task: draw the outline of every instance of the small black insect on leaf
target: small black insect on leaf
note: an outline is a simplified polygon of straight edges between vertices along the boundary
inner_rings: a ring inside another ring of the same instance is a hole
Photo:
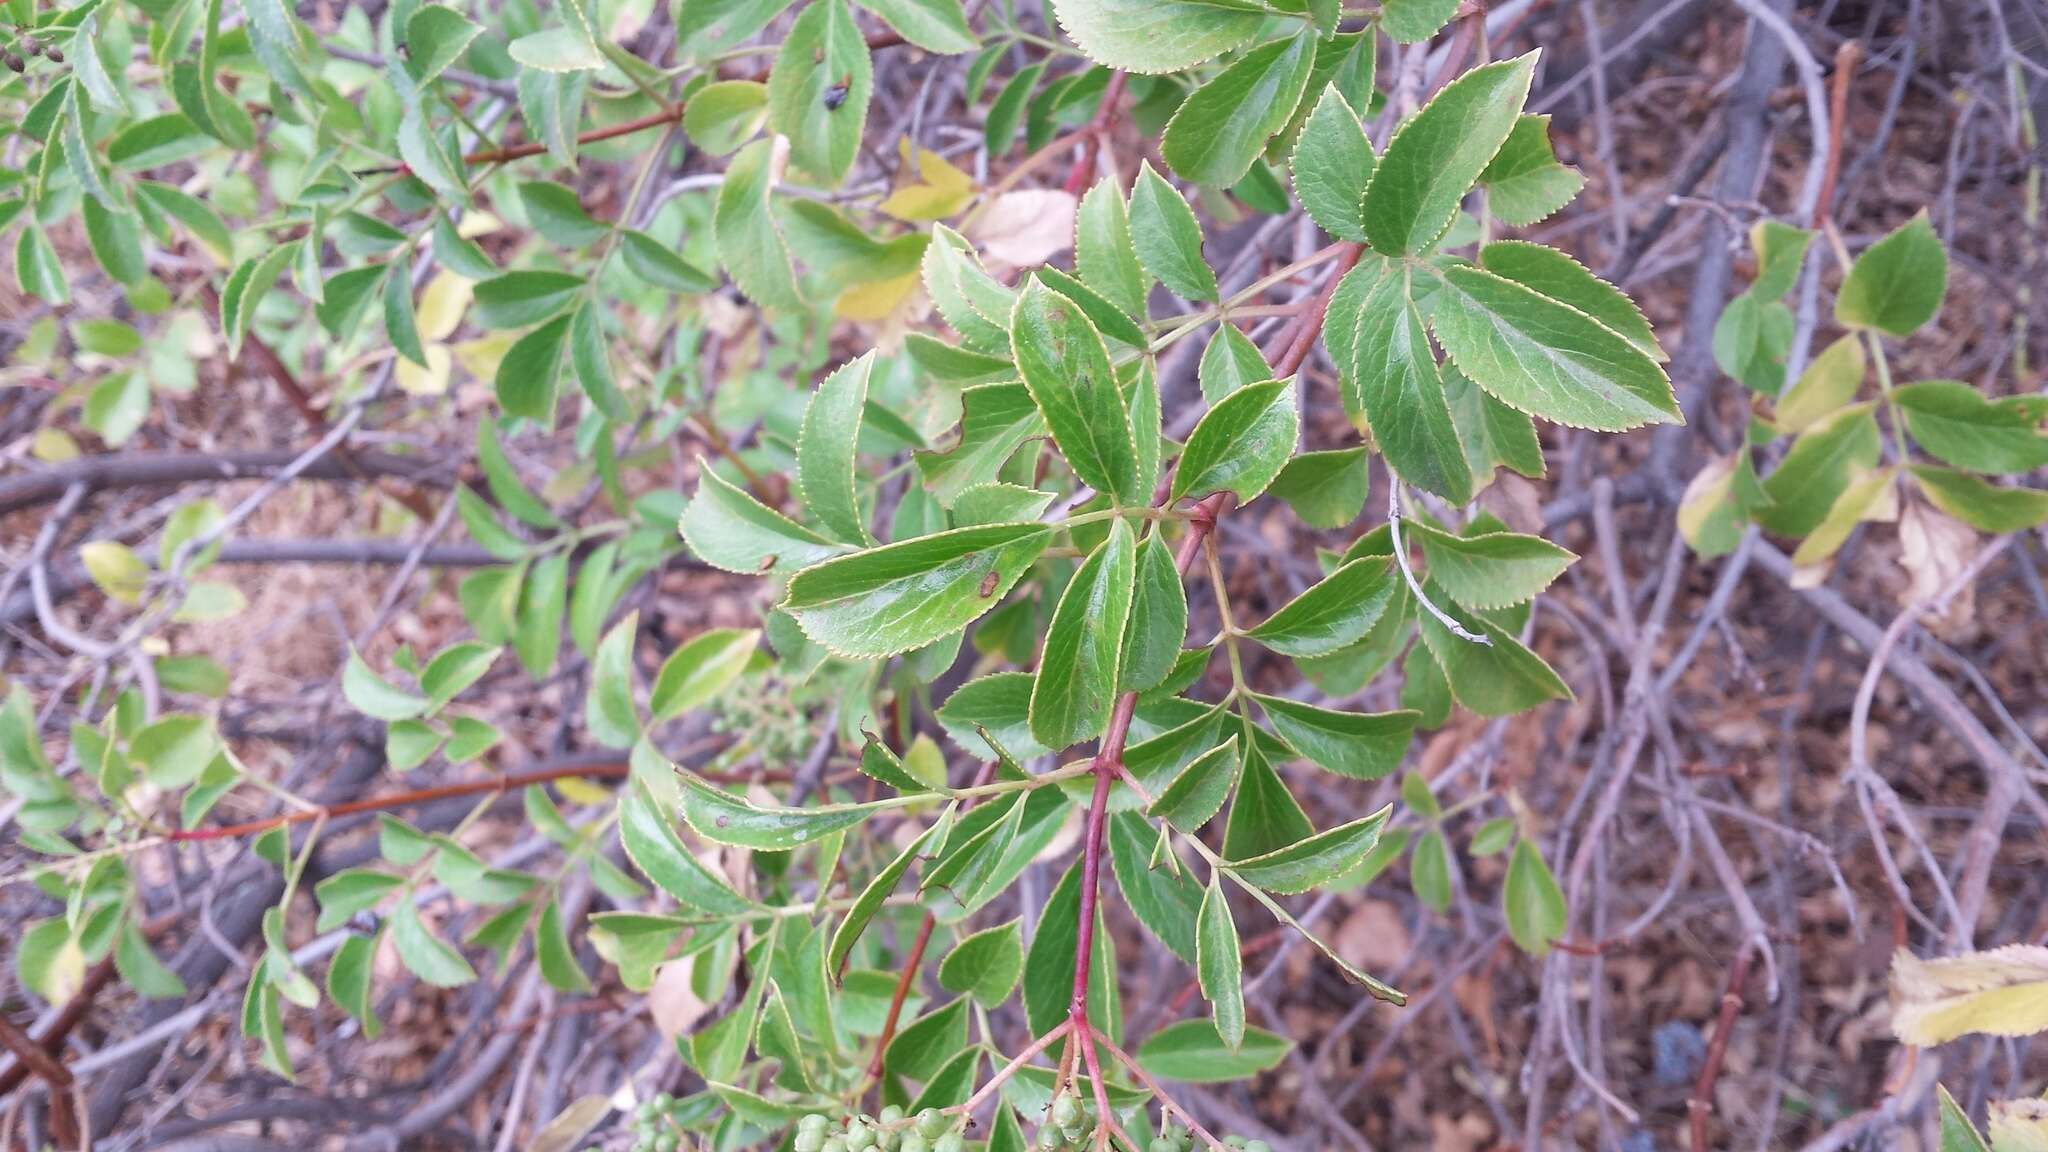
[[[822,100],[824,107],[829,111],[835,111],[842,106],[848,95],[849,86],[848,82],[843,81],[833,85],[825,91]]]

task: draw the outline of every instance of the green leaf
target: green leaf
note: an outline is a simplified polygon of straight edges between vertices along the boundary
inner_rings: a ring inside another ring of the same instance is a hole
[[[2048,467],[2048,437],[2040,432],[2043,410],[2037,398],[2007,398],[1990,401],[1968,384],[1950,379],[1907,384],[1894,390],[1893,399],[1904,417],[1907,430],[1920,447],[1943,462],[1966,471],[1990,474],[2021,474]]]
[[[1314,656],[1336,651],[1364,638],[1392,601],[1400,580],[1387,557],[1362,557],[1344,565],[1247,632],[1247,636],[1274,651],[1293,657]]]
[[[474,642],[463,642],[451,646],[436,655],[419,674],[420,687],[428,698],[428,710],[434,713],[483,677],[501,652],[499,648]]]
[[[110,164],[118,170],[145,171],[177,162],[212,148],[216,142],[181,112],[168,112],[126,125],[107,144],[107,156]],[[160,188],[165,186],[137,182],[136,190],[143,193],[145,186]]]
[[[532,946],[541,966],[541,979],[560,992],[590,992],[590,976],[584,975],[584,965],[575,960],[575,949],[569,946],[569,936],[561,919],[561,906],[550,899],[541,909],[541,918],[532,931]]]
[[[1557,424],[1621,432],[1648,423],[1682,423],[1668,377],[1650,354],[1581,311],[1476,267],[1453,267],[1442,273],[1444,292],[1434,305],[1431,326],[1450,356],[1471,380],[1508,405]]]
[[[988,384],[1009,379],[1015,375],[1014,365],[1007,359],[989,355],[952,345],[922,333],[913,332],[906,335],[905,350],[918,367],[940,382],[968,385]],[[1024,389],[1018,384],[1017,391],[1021,393]]]
[[[1119,307],[1077,279],[1054,267],[1046,266],[1033,270],[1032,277],[1079,307],[1102,335],[1132,348],[1145,349],[1150,342],[1143,329]]]
[[[620,841],[627,854],[644,875],[681,904],[685,910],[712,915],[736,915],[750,911],[753,905],[735,892],[683,845],[644,780],[631,780],[619,806]]]
[[[934,53],[948,55],[970,52],[979,47],[979,41],[968,24],[960,0],[857,0],[861,7],[872,13],[912,44]]]
[[[1180,654],[1187,630],[1188,608],[1185,591],[1172,551],[1158,532],[1152,532],[1138,551],[1133,597],[1117,675],[1118,689],[1125,691],[1142,691],[1157,687],[1166,680]]]
[[[1647,319],[1629,298],[1568,255],[1550,247],[1519,241],[1498,241],[1480,248],[1479,263],[1487,270],[1587,314],[1661,363],[1667,359]]]
[[[1268,140],[1288,125],[1305,92],[1316,53],[1316,37],[1306,30],[1291,37],[1272,41],[1245,52],[1185,100],[1165,128],[1161,141],[1161,156],[1179,176],[1212,187],[1229,187],[1243,177],[1265,148]]]
[[[320,907],[316,930],[325,933],[345,925],[356,914],[374,907],[405,883],[404,877],[365,868],[356,868],[339,872],[321,881],[314,890]]]
[[[1063,455],[1082,482],[1126,504],[1144,503],[1150,494],[1139,490],[1135,443],[1121,390],[1100,334],[1079,307],[1034,279],[1021,291],[1009,320],[1010,343],[1019,371]]]
[[[1027,112],[1027,106],[1046,70],[1048,63],[1042,61],[1019,69],[1001,88],[991,104],[984,122],[984,141],[990,156],[1000,156],[1007,153]]]
[[[942,819],[928,828],[904,848],[872,878],[848,907],[831,937],[826,957],[826,969],[836,983],[841,979],[845,961],[860,936],[898,886],[913,862],[929,852],[949,827],[947,820]]]
[[[641,730],[633,695],[633,652],[638,622],[636,613],[630,613],[605,634],[591,660],[591,684],[585,703],[585,722],[592,738],[607,747],[618,748],[630,747],[639,739]]]
[[[1292,455],[1299,431],[1293,378],[1244,386],[1229,394],[1206,413],[1191,434],[1178,465],[1171,491],[1173,499],[1228,490],[1242,503],[1250,502],[1268,487]]]
[[[1125,200],[1115,180],[1105,177],[1082,197],[1077,212],[1074,263],[1081,280],[1132,317],[1142,319],[1147,315],[1146,298],[1152,281],[1139,263]]]
[[[1490,642],[1482,646],[1454,635],[1430,613],[1422,613],[1420,624],[1422,637],[1431,655],[1441,667],[1457,702],[1481,717],[1512,715],[1549,700],[1571,698],[1570,689],[1545,662],[1490,620],[1453,613],[1468,630],[1487,636]]]
[[[521,481],[516,469],[504,451],[495,421],[485,419],[478,422],[477,439],[477,462],[484,475],[490,492],[501,508],[521,522],[536,528],[549,529],[561,527],[561,520]]]
[[[1390,805],[1373,814],[1256,857],[1235,860],[1228,866],[1240,880],[1265,890],[1281,894],[1295,894],[1326,885],[1356,866],[1372,850],[1391,811]]]
[[[1292,846],[1315,835],[1313,825],[1254,740],[1247,746],[1237,792],[1231,806],[1223,841],[1223,856],[1227,859],[1251,859]]]
[[[996,281],[983,269],[969,242],[943,224],[935,224],[921,266],[924,283],[941,315],[973,350],[984,354],[1008,357],[1011,352],[1010,326],[1017,295]]]
[[[1220,299],[1216,276],[1204,257],[1202,229],[1191,208],[1175,189],[1143,160],[1131,194],[1129,220],[1134,247],[1142,266],[1174,293],[1188,300],[1213,301]],[[1187,7],[1187,0],[1176,0],[1175,7]]]
[[[1473,480],[1446,398],[1441,374],[1410,290],[1408,269],[1371,257],[1345,276],[1329,303],[1324,338],[1338,370],[1347,413],[1367,426],[1391,470],[1403,480],[1461,505],[1471,500]]]
[[[576,193],[564,185],[550,181],[529,181],[518,184],[518,194],[529,223],[546,240],[565,247],[582,248],[610,234],[611,226],[594,220],[585,212]]]
[[[1022,383],[998,383],[966,388],[960,397],[963,408],[959,441],[947,452],[921,452],[916,455],[919,469],[940,505],[950,507],[967,488],[993,481],[1004,465],[1028,437],[1045,434],[1044,421],[1028,389]]]
[[[928,1081],[967,1044],[970,998],[958,998],[904,1026],[891,1041],[884,1054],[884,1067],[889,1073],[919,1082]]]
[[[1245,1004],[1243,999],[1241,946],[1237,930],[1217,875],[1213,874],[1204,892],[1198,912],[1196,938],[1198,984],[1205,999],[1211,1004],[1215,1034],[1233,1054],[1243,1046],[1246,1036]],[[1152,1063],[1146,1063],[1147,1070],[1154,1070]]]
[[[1492,532],[1460,537],[1423,524],[1411,522],[1410,532],[1419,542],[1428,566],[1429,577],[1459,603],[1473,609],[1499,609],[1526,602],[1544,590],[1577,559],[1576,555],[1539,537],[1506,532]]]
[[[1056,0],[1052,8],[1059,25],[1092,61],[1117,71],[1152,74],[1182,71],[1249,42],[1264,24],[1267,11],[1243,0]]]
[[[758,850],[787,850],[818,842],[833,833],[864,821],[877,810],[873,805],[844,804],[802,808],[760,807],[732,794],[692,780],[682,788],[682,812],[692,828],[708,841]]]
[[[766,85],[754,81],[730,80],[706,85],[691,96],[686,106],[683,124],[690,141],[702,151],[718,156],[729,155],[757,135],[766,121],[768,113],[768,90]]]
[[[1380,25],[1396,43],[1409,44],[1426,41],[1447,25],[1457,11],[1459,0],[1384,0],[1381,6]]]
[[[1896,337],[1907,337],[1928,323],[1940,308],[1947,286],[1947,255],[1924,210],[1863,252],[1854,262],[1836,297],[1836,320],[1847,327],[1874,329]]]
[[[1549,217],[1575,198],[1585,183],[1583,175],[1557,161],[1548,135],[1549,115],[1519,115],[1506,140],[1478,180],[1487,190],[1487,208],[1496,218],[1513,227],[1527,228]]]
[[[1503,888],[1503,909],[1512,938],[1525,952],[1538,957],[1545,955],[1553,942],[1562,937],[1567,926],[1567,912],[1564,897],[1549,867],[1532,841],[1524,838],[1517,842],[1511,858]]]
[[[1082,868],[1078,859],[1064,874],[1045,904],[1027,951],[1023,979],[1023,998],[1028,1026],[1034,1035],[1041,1035],[1068,1017],[1075,988],[1077,939]],[[1113,1036],[1120,1030],[1113,942],[1101,925],[1102,912],[1099,905],[1087,982],[1087,1005],[1092,1025]]]
[[[833,537],[856,546],[871,541],[860,510],[856,488],[857,448],[875,353],[869,352],[839,368],[818,385],[806,409],[797,446],[797,486],[803,501]]]
[[[770,210],[772,141],[759,139],[739,151],[728,165],[714,205],[713,229],[720,258],[738,289],[759,306],[793,310],[802,304],[787,244]]]
[[[341,678],[344,695],[351,707],[372,718],[388,721],[407,720],[421,715],[430,707],[427,699],[395,688],[377,676],[352,648]]]
[[[757,649],[760,634],[758,630],[718,629],[701,634],[671,654],[660,670],[650,698],[651,721],[658,724],[704,705],[721,693],[743,672]]]
[[[1198,377],[1204,402],[1212,406],[1239,388],[1249,384],[1273,379],[1273,372],[1258,348],[1234,323],[1222,322],[1209,342],[1198,364]]]
[[[141,233],[135,214],[111,211],[98,199],[88,198],[81,203],[81,213],[86,229],[89,244],[96,260],[113,281],[131,288],[141,285],[148,275],[147,262],[141,246]]]
[[[505,329],[526,327],[555,316],[585,287],[583,278],[567,273],[533,270],[511,272],[475,284],[469,318],[484,329]]]
[[[1365,194],[1377,161],[1357,113],[1333,84],[1324,90],[1303,125],[1292,154],[1293,188],[1304,209],[1322,229],[1340,240],[1365,241],[1363,206]]]
[[[1420,714],[1410,711],[1364,714],[1330,710],[1283,698],[1255,695],[1276,733],[1293,749],[1332,773],[1356,779],[1380,779],[1398,768],[1410,742]]]
[[[1752,391],[1775,396],[1782,390],[1795,323],[1791,309],[1782,303],[1764,300],[1746,292],[1730,302],[1716,322],[1711,350],[1717,367]]]
[[[1127,522],[1115,519],[1106,542],[1094,550],[1067,585],[1052,616],[1031,695],[1028,717],[1033,737],[1047,748],[1058,750],[1100,735],[1107,725],[1116,694],[1123,640],[1132,605],[1136,572],[1136,544]]]
[[[330,963],[327,980],[327,991],[330,999],[342,1010],[361,1024],[366,1039],[374,1039],[382,1029],[375,1016],[371,993],[372,975],[376,942],[375,938],[351,934],[343,940]]]
[[[1040,523],[969,527],[920,537],[821,562],[792,577],[783,608],[796,618],[807,636],[833,651],[852,658],[879,658],[918,648],[952,634],[993,608],[1049,544],[1052,529]]]
[[[511,346],[500,363],[494,383],[495,390],[500,406],[507,415],[530,419],[546,428],[553,427],[561,362],[572,318],[564,315],[525,334]]]
[[[1940,1152],[1993,1152],[1961,1106],[1945,1087],[1937,1084],[1939,1123]]]
[[[1790,537],[1803,537],[1817,527],[1854,476],[1875,465],[1880,455],[1880,435],[1872,406],[1867,403],[1843,408],[1802,432],[1774,471],[1762,481],[1762,492],[1769,502],[1757,510],[1756,521],[1768,531]]]
[[[780,47],[767,84],[770,128],[790,139],[790,162],[829,186],[838,184],[846,175],[858,153],[872,90],[872,65],[867,45],[844,0],[814,0],[795,20]]]
[[[186,993],[186,987],[182,979],[158,958],[132,919],[124,917],[115,943],[114,958],[117,971],[123,981],[144,999],[182,998]],[[90,45],[80,45],[89,52]]]
[[[1513,60],[1499,61],[1472,69],[1447,85],[1399,129],[1388,144],[1367,189],[1364,206],[1366,238],[1376,252],[1389,257],[1422,253],[1433,247],[1450,226],[1466,193],[1480,177],[1514,127],[1529,89],[1536,54],[1532,53]]]
[[[1975,476],[1927,465],[1913,465],[1910,469],[1923,492],[1934,505],[1951,516],[1987,533],[2001,534],[2026,530],[2048,521],[2048,492],[2027,488],[1998,486]]]
[[[1836,340],[1814,358],[1773,406],[1773,424],[1782,433],[1802,432],[1852,401],[1864,381],[1867,366],[1861,337],[1852,332]],[[1895,397],[1904,407],[1907,391],[1923,385],[1910,385],[1895,391]],[[1913,412],[1906,411],[1909,430],[1913,425]]]
[[[1027,760],[1051,754],[1051,750],[1039,744],[1031,734],[1028,715],[1029,701],[1035,678],[1024,672],[998,672],[972,680],[955,690],[935,715],[940,724],[961,749],[982,760],[1000,760],[1000,753],[982,737],[983,732],[1013,758]]]
[[[427,4],[415,9],[405,23],[406,58],[405,67],[415,84],[424,87],[459,60],[483,29],[454,8],[436,4]]]
[[[680,533],[694,554],[714,567],[741,574],[799,570],[845,551],[843,547],[829,541],[763,505],[699,459],[699,489],[679,519]]]
[[[578,71],[551,71],[525,67],[519,72],[516,82],[520,113],[532,138],[544,144],[551,159],[564,167],[573,167],[577,163],[578,145],[577,133],[588,85],[587,76]]]
[[[271,289],[296,252],[297,242],[271,248],[265,254],[242,263],[230,274],[221,291],[221,327],[228,342],[231,357],[238,356],[241,343],[254,319],[256,310],[262,299]]]
[[[527,34],[511,42],[508,51],[513,60],[529,68],[552,73],[588,71],[603,67],[604,60],[586,29],[580,27],[556,26]]]
[[[1215,1024],[1205,1019],[1182,1020],[1152,1035],[1133,1056],[1149,1074],[1159,1079],[1183,1083],[1218,1083],[1247,1078],[1280,1065],[1294,1045],[1292,1040],[1257,1027],[1246,1027],[1241,1043],[1233,1045],[1225,1040]]]
[[[395,904],[390,921],[392,939],[401,962],[423,982],[436,987],[448,988],[461,986],[476,980],[476,972],[453,947],[430,932],[420,919],[418,911],[411,899],[402,899]]]
[[[1455,866],[1450,856],[1447,843],[1440,830],[1431,827],[1417,842],[1411,857],[1410,872],[1410,886],[1419,901],[1440,915],[1448,909],[1454,896],[1451,876]]]
[[[1149,823],[1135,812],[1125,811],[1111,814],[1106,832],[1113,870],[1126,903],[1139,923],[1178,957],[1191,964],[1196,961],[1196,922],[1201,903],[1201,888],[1175,860],[1168,866],[1153,866],[1153,848],[1161,842]]]
[[[1710,462],[1689,483],[1681,499],[1677,515],[1678,528],[1695,552],[1706,559],[1728,554],[1737,549],[1755,511],[1769,504],[1755,474],[1751,453],[1746,449]]]
[[[1013,921],[975,933],[960,941],[939,965],[938,978],[941,987],[956,994],[970,995],[985,1008],[993,1011],[1009,998],[1023,971],[1024,957],[1018,921]]]
[[[1361,513],[1369,490],[1369,450],[1364,447],[1351,448],[1298,454],[1288,461],[1270,487],[1272,494],[1289,505],[1307,526],[1332,531],[1353,523]]]
[[[1147,812],[1166,821],[1180,831],[1192,834],[1213,819],[1239,778],[1238,738],[1233,736],[1223,744],[1196,756],[1185,764],[1166,787],[1158,791]],[[1136,748],[1127,753],[1127,760],[1136,760]]]
[[[1810,247],[1819,233],[1790,225],[1766,217],[1752,224],[1749,234],[1759,271],[1748,293],[1762,300],[1773,301],[1781,299],[1794,287]]]
[[[202,201],[170,185],[147,181],[138,181],[135,186],[140,199],[184,226],[204,248],[225,263],[232,257],[232,239],[225,225],[214,211]]]
[[[973,486],[962,491],[954,506],[953,519],[956,527],[1013,522],[1037,518],[1042,515],[1056,494],[1046,491],[998,482]]]

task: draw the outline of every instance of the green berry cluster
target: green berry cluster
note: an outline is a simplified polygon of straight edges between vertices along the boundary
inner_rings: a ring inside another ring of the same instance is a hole
[[[681,1104],[674,1096],[664,1092],[640,1104],[634,1114],[636,1137],[630,1152],[677,1152],[682,1145],[682,1130],[678,1122]]]
[[[966,1152],[959,1119],[932,1107],[908,1116],[900,1106],[888,1105],[876,1115],[851,1114],[834,1117],[821,1113],[806,1114],[797,1124],[793,1152]]]
[[[1042,1152],[1077,1152],[1086,1145],[1096,1126],[1092,1109],[1077,1095],[1063,1094],[1053,1098],[1046,1120],[1037,1133],[1037,1147]]]

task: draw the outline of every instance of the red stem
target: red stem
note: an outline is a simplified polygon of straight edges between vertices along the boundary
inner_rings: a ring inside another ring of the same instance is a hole
[[[539,769],[524,773],[299,810],[273,817],[226,826],[172,831],[165,838],[172,843],[225,839],[250,835],[317,820],[424,803],[447,798],[499,792],[566,778],[622,779],[630,772],[625,759]]]
[[[1086,128],[1081,152],[1070,169],[1063,188],[1068,194],[1079,196],[1086,187],[1095,168],[1102,144],[1108,133],[1114,111],[1125,89],[1127,75],[1121,71],[1113,73],[1105,88],[1101,102]]]
[[[909,991],[935,928],[935,917],[928,912],[923,918],[918,934],[905,962],[903,972],[897,983],[881,1034],[876,1045],[867,1074],[870,1081],[879,1080],[883,1070],[884,1054],[895,1034]]]

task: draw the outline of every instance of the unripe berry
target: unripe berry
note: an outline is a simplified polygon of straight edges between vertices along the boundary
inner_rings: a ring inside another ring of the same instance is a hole
[[[1077,1124],[1082,1119],[1082,1105],[1077,1097],[1070,1095],[1062,1095],[1053,1101],[1050,1115],[1053,1123],[1062,1128],[1068,1128]]]
[[[965,1140],[958,1131],[948,1131],[940,1136],[932,1145],[932,1152],[965,1152]]]
[[[47,59],[54,64],[60,64],[64,63],[65,58],[62,52],[53,46],[45,50],[44,54]]]

